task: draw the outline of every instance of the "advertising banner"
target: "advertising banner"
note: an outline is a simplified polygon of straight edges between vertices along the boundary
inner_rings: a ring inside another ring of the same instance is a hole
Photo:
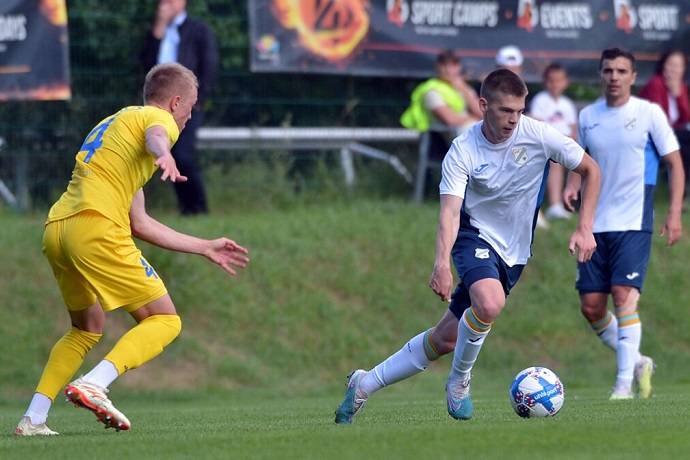
[[[525,59],[523,71],[527,81],[538,81],[546,64],[556,61],[565,66],[574,81],[595,81],[601,50],[611,47],[621,47],[634,53],[639,62],[639,78],[645,80],[653,71],[655,62],[665,49],[672,47],[690,50],[690,1],[685,0],[392,0],[249,0],[251,48],[251,69],[258,72],[299,72],[383,76],[428,77],[432,72],[435,56],[443,49],[454,49],[463,60],[464,68],[470,78],[479,79],[494,68],[496,50],[508,44],[520,47]]]
[[[67,17],[65,0],[1,0],[0,5],[0,100],[64,100],[70,98]]]

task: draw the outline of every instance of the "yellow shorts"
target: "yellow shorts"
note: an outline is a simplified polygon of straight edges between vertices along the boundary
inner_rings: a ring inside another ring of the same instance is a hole
[[[132,311],[167,294],[166,287],[156,272],[146,260],[136,246],[129,232],[97,212],[87,210],[70,217],[48,223],[45,228],[43,240],[43,251],[49,261],[68,309],[74,311],[85,309],[99,301],[104,310],[108,311],[123,307],[128,311]]]

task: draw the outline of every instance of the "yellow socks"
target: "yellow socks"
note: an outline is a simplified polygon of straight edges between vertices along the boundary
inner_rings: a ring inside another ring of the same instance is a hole
[[[111,351],[104,359],[114,364],[120,375],[127,371],[138,367],[157,356],[169,344],[179,335],[182,327],[180,317],[176,315],[154,315],[145,319],[122,336]]]
[[[58,393],[70,380],[80,367],[83,362],[85,356],[98,342],[103,335],[85,331],[72,327],[70,331],[61,338],[54,346],[51,351],[49,358],[35,392],[45,395],[53,401]]]

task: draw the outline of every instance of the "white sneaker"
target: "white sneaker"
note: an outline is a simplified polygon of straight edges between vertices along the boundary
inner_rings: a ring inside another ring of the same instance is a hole
[[[538,213],[536,227],[544,230],[548,230],[550,226],[543,214],[541,210],[539,210]]]
[[[572,214],[566,210],[562,204],[556,204],[549,207],[545,213],[545,217],[550,220],[566,220],[571,218]]]
[[[643,399],[646,399],[650,398],[652,391],[652,385],[651,381],[655,368],[655,364],[651,357],[642,355],[639,361],[635,364],[634,373],[634,381],[636,382],[638,390],[638,396]]]
[[[118,431],[123,430],[129,430],[131,425],[126,416],[116,409],[110,400],[106,397],[107,390],[88,382],[79,379],[66,386],[65,393],[68,402],[72,402],[75,406],[84,408],[93,412],[96,416],[105,426],[105,428],[114,428]]]
[[[631,387],[622,387],[618,385],[613,387],[612,392],[609,398],[610,401],[617,400],[629,400],[634,399],[634,395]]]
[[[45,423],[36,425],[32,424],[30,417],[26,416],[23,416],[15,429],[14,434],[16,436],[55,436],[60,434],[54,431],[47,427]]]

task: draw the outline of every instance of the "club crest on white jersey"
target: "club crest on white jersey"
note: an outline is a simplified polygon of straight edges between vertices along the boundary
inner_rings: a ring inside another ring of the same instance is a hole
[[[490,257],[489,250],[488,248],[476,248],[475,251],[475,257],[479,259],[487,259]]]
[[[519,166],[523,166],[527,162],[529,158],[527,154],[527,148],[525,147],[515,147],[517,148],[512,148],[512,154],[515,161]]]

